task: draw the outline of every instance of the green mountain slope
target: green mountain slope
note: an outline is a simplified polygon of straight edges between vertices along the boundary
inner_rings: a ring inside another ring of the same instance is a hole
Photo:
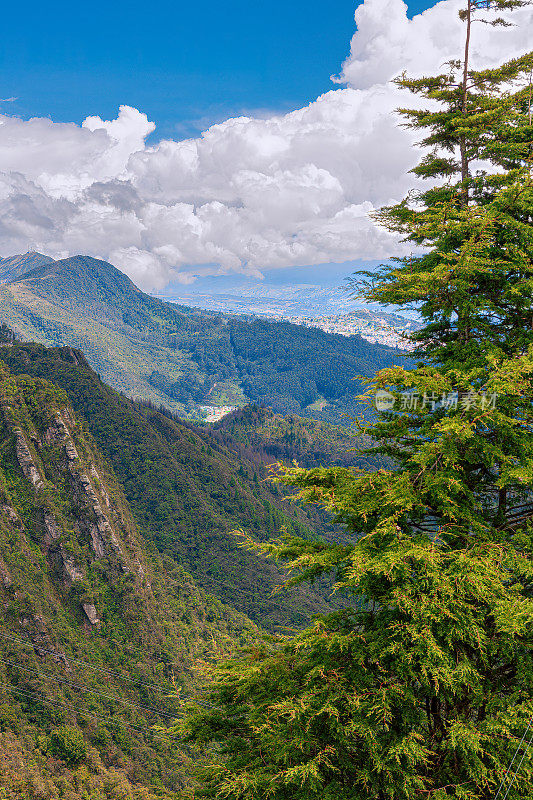
[[[156,549],[190,572],[202,587],[266,627],[304,624],[314,615],[330,608],[322,593],[311,588],[273,594],[285,575],[270,561],[241,548],[233,531],[241,527],[258,540],[277,534],[283,525],[299,535],[308,535],[311,529],[323,528],[323,519],[287,503],[264,478],[260,463],[213,438],[208,430],[200,430],[170,419],[154,410],[140,406],[121,396],[104,384],[89,366],[81,353],[70,348],[45,348],[39,344],[16,344],[0,348],[0,356],[15,374],[46,377],[65,390],[76,412],[81,417],[123,486],[127,499],[144,535]]]
[[[393,349],[369,343],[359,337],[344,337],[283,322],[274,322],[244,317],[230,317],[169,304],[144,294],[125,276],[110,264],[83,255],[39,264],[0,287],[0,320],[11,326],[21,338],[49,345],[68,345],[81,349],[94,369],[112,386],[128,395],[160,403],[181,415],[198,416],[200,405],[209,403],[216,384],[224,384],[224,394],[245,404],[248,399],[270,407],[279,412],[313,414],[339,421],[341,412],[353,410],[360,388],[357,376],[371,376],[377,369],[401,360],[401,354]]]
[[[189,774],[185,756],[173,749],[154,725],[164,728],[179,710],[179,701],[168,696],[181,687],[194,693],[198,663],[218,656],[236,643],[257,635],[249,620],[198,589],[192,579],[169,558],[162,558],[141,536],[119,483],[62,389],[40,378],[12,374],[0,363],[0,797],[4,800],[88,800],[180,798]],[[17,345],[2,352],[15,354]]]
[[[243,447],[245,453],[249,450],[251,455],[266,464],[270,464],[280,461],[287,463],[297,462],[301,467],[312,468],[331,465],[372,470],[385,463],[375,456],[366,456],[358,452],[360,448],[369,447],[371,443],[369,438],[345,427],[337,426],[314,419],[304,418],[294,415],[283,416],[275,413],[271,409],[255,406],[246,406],[227,415],[220,421],[212,426],[212,436],[224,444],[234,447],[236,443]]]

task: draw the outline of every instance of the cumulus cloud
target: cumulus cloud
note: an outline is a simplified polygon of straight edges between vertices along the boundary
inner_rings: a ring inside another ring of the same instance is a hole
[[[335,83],[342,84],[302,109],[270,118],[238,117],[209,127],[200,138],[146,145],[146,139],[155,127],[141,111],[122,105],[116,120],[87,117],[82,126],[54,123],[47,119],[22,120],[0,115],[0,252],[7,255],[33,247],[58,258],[80,252],[106,258],[130,275],[143,289],[158,289],[172,279],[190,283],[194,276],[233,271],[255,275],[265,268],[382,258],[402,251],[398,241],[373,223],[369,213],[380,205],[399,200],[414,182],[408,172],[418,160],[411,133],[399,128],[394,109],[410,102],[389,80],[404,69],[417,75],[438,70],[445,61],[461,55],[462,27],[457,16],[460,0],[445,0],[409,21],[402,0],[365,0],[355,13],[356,29],[349,54]],[[473,63],[482,67],[527,51],[533,11],[525,8],[514,15],[517,26],[503,30],[480,24],[474,34]]]
[[[360,5],[355,14],[357,30],[352,39],[350,53],[336,82],[345,83],[365,89],[379,82],[383,83],[404,71],[412,75],[430,74],[451,60],[462,56],[464,28],[457,11],[465,5],[461,0],[445,0],[409,20],[403,3],[396,0],[371,0]],[[484,24],[480,21],[475,22],[470,51],[473,68],[487,68],[531,50],[532,9],[526,7],[518,10],[507,18],[514,24],[504,29]],[[497,12],[483,12],[485,20],[502,16]]]

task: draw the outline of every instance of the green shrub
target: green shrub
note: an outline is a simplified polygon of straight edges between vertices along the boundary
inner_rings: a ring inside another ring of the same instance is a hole
[[[7,704],[2,704],[0,707],[0,731],[12,730],[16,733],[19,733],[21,728],[20,720],[17,716],[16,712],[12,707]]]
[[[61,726],[50,734],[48,746],[48,752],[53,755],[61,759],[71,766],[79,763],[85,759],[87,755],[87,745],[81,733],[75,728],[68,726]]]

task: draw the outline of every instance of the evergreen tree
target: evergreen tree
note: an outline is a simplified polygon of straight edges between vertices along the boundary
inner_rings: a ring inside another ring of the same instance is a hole
[[[398,85],[427,100],[437,101],[439,108],[413,109],[401,109],[408,128],[427,128],[427,134],[420,144],[430,150],[413,172],[423,178],[447,177],[447,185],[422,195],[421,202],[428,205],[452,196],[460,203],[467,204],[474,193],[478,202],[487,190],[488,185],[500,186],[500,180],[480,167],[473,174],[471,165],[484,161],[509,171],[518,168],[528,162],[532,152],[531,115],[532,111],[532,81],[533,59],[530,53],[506,63],[495,69],[475,70],[470,69],[471,26],[477,21],[494,26],[509,26],[509,22],[495,14],[499,11],[513,9],[530,4],[522,0],[467,0],[466,6],[459,14],[466,24],[466,30],[463,61],[453,60],[447,63],[448,71],[440,75],[415,79],[403,75],[394,82]],[[406,206],[405,202],[395,208],[401,221],[400,210]],[[485,15],[480,19],[475,19],[481,9]],[[387,223],[391,223],[395,215],[390,214]],[[416,239],[414,232],[410,232],[410,238]]]
[[[204,769],[201,796],[240,799],[410,800],[414,798],[490,800],[503,780],[508,800],[532,795],[533,753],[524,745],[510,772],[506,773],[533,713],[533,525],[533,258],[533,182],[531,173],[530,54],[493,70],[471,71],[468,61],[471,22],[478,3],[469,3],[463,15],[467,27],[465,60],[451,65],[450,74],[416,81],[401,77],[400,84],[441,104],[440,110],[407,112],[408,125],[430,129],[424,144],[431,149],[415,173],[445,182],[380,213],[380,220],[424,249],[417,256],[399,260],[368,279],[362,290],[367,300],[419,308],[426,325],[415,337],[424,360],[414,371],[397,367],[377,373],[367,397],[382,392],[390,407],[369,430],[378,452],[394,459],[395,468],[372,473],[343,469],[281,469],[281,481],[299,487],[301,500],[324,505],[351,536],[344,543],[332,544],[285,537],[260,549],[287,561],[296,582],[334,572],[338,588],[354,597],[352,607],[322,619],[295,637],[249,653],[218,670],[211,696],[214,710],[197,710],[186,723],[187,736],[201,743],[219,742],[220,752]],[[472,165],[481,158],[498,169],[472,172]],[[492,8],[512,8],[520,3],[502,2]]]

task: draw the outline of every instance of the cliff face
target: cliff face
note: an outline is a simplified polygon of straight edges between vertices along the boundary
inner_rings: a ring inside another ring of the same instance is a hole
[[[68,404],[66,395],[43,380],[11,376],[4,367],[0,371],[0,412],[2,416],[2,503],[7,524],[18,528],[22,546],[39,550],[40,564],[56,591],[70,606],[72,613],[78,616],[81,625],[97,626],[101,624],[96,607],[98,600],[109,588],[127,580],[131,586],[131,594],[149,607],[153,598],[138,534],[117,487],[105,487],[111,476],[102,477],[105,468],[96,450],[88,441]],[[121,611],[128,618],[128,606],[126,602]],[[111,502],[110,493],[114,495],[115,502]]]
[[[233,531],[242,529],[258,540],[278,535],[282,527],[298,536],[312,535],[314,529],[322,536],[323,522],[310,517],[308,510],[284,503],[280,492],[274,493],[264,470],[231,442],[226,446],[206,431],[166,417],[153,409],[144,408],[120,395],[101,381],[80,352],[70,347],[48,348],[32,343],[16,343],[10,347],[0,347],[0,360],[5,361],[12,375],[47,378],[66,392],[79,420],[83,421],[123,487],[128,503],[146,541],[164,556],[183,566],[199,586],[248,616],[261,627],[271,629],[300,626],[309,622],[313,615],[331,610],[330,588],[320,592],[316,587],[296,587],[289,592],[276,591],[288,577],[274,562],[240,547]]]
[[[184,571],[149,553],[117,481],[89,435],[75,415],[65,393],[43,379],[12,375],[0,362],[0,798],[46,798],[179,797],[187,778],[186,760],[152,726],[165,727],[179,710],[178,690],[194,691],[196,662],[219,654],[239,640],[254,636],[254,626],[243,616],[202,593]],[[155,795],[148,786],[159,787]]]

